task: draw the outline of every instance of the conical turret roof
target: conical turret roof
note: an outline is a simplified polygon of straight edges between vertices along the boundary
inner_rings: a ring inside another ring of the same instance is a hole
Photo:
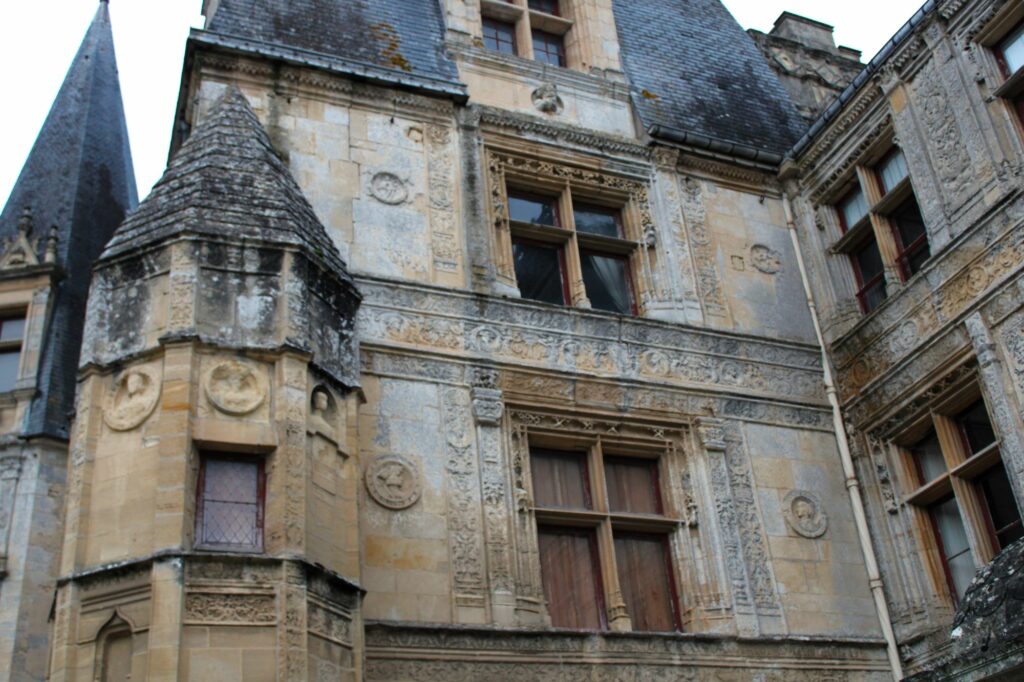
[[[197,234],[220,238],[298,246],[322,260],[324,266],[347,279],[344,261],[286,166],[274,151],[270,138],[242,93],[232,86],[213,108],[170,162],[166,171],[151,193],[117,231],[103,255],[107,259],[183,234]]]
[[[93,263],[126,213],[136,206],[138,199],[116,61],[108,5],[102,1],[0,216],[0,239],[7,240],[18,234],[18,222],[27,212],[31,217],[33,243],[44,238],[53,226],[58,233],[57,262],[65,274],[52,292],[53,311],[45,331],[38,369],[38,390],[26,426],[26,436],[42,433],[66,438],[69,413],[73,404],[86,301]]]

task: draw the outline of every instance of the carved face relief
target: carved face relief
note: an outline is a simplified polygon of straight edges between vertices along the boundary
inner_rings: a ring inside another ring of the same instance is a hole
[[[398,455],[382,455],[373,460],[367,468],[365,475],[365,483],[372,498],[381,505],[389,509],[398,510],[408,508],[417,502],[421,494],[421,485],[418,470],[412,462]]]
[[[807,538],[816,538],[821,536],[826,532],[828,525],[827,516],[823,510],[819,499],[815,494],[807,491],[791,491],[783,501],[783,514],[789,526],[800,535]]]
[[[233,416],[241,416],[253,412],[264,402],[267,392],[266,382],[261,373],[249,364],[234,360],[218,364],[206,377],[205,388],[207,396],[212,404],[220,411]]]
[[[534,105],[539,111],[549,114],[558,114],[563,110],[564,104],[558,94],[557,86],[552,83],[544,83],[532,92],[532,101]]]
[[[127,370],[115,383],[104,414],[104,420],[108,427],[116,431],[127,431],[135,428],[142,424],[154,410],[158,400],[160,383],[155,373],[146,367]]]
[[[767,246],[760,244],[755,244],[751,249],[751,262],[754,267],[761,272],[767,274],[776,274],[782,269],[781,259],[781,255],[776,251]]]
[[[372,178],[370,182],[370,194],[380,202],[390,205],[398,205],[404,203],[408,197],[408,190],[404,182],[395,174],[388,172],[378,172]]]

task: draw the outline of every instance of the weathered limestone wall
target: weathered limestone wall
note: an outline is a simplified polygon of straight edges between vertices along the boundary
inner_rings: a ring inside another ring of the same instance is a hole
[[[49,629],[48,620],[55,579],[58,571],[65,485],[67,452],[65,443],[36,440],[5,444],[0,451],[0,551],[3,555],[0,576],[0,670],[11,671],[10,679],[22,682],[38,679],[45,675]]]
[[[240,85],[355,272],[364,301],[357,323],[365,400],[358,415],[359,531],[364,618],[384,625],[535,627],[549,622],[539,580],[533,518],[526,506],[530,433],[563,429],[584,437],[630,437],[671,454],[673,501],[685,521],[671,539],[687,632],[727,637],[808,636],[869,645],[848,649],[849,665],[817,654],[811,667],[825,675],[851,665],[866,680],[881,672],[877,626],[820,384],[820,364],[795,267],[777,184],[765,174],[673,153],[659,155],[620,137],[574,128],[571,117],[555,122],[482,107],[460,112],[398,93],[280,72],[272,94],[269,72],[221,57],[205,61],[198,87],[198,117],[229,81]],[[574,183],[609,176],[609,190],[630,200],[650,241],[641,272],[643,316],[632,318],[521,301],[500,283],[495,218],[503,209],[503,172],[550,174],[563,166]],[[792,506],[799,497],[815,509],[812,519],[799,519]],[[322,147],[347,170],[339,176],[318,155]],[[404,679],[400,674],[384,667],[372,679]],[[734,663],[739,679],[756,657]],[[787,655],[783,648],[763,651],[764,660]],[[441,242],[459,245],[448,260]]]
[[[947,654],[954,603],[938,560],[932,561],[934,540],[921,507],[904,501],[919,485],[907,468],[905,449],[913,429],[959,391],[975,391],[985,398],[1018,507],[1024,509],[1024,458],[1020,332],[1022,328],[1024,205],[1021,188],[1024,147],[1021,125],[1007,102],[993,93],[1001,80],[984,36],[999,21],[1019,21],[1020,11],[1013,3],[978,1],[941,5],[893,54],[874,82],[865,86],[796,161],[800,198],[797,203],[799,227],[853,439],[859,474],[866,487],[872,533],[879,552],[891,610],[909,672],[921,671]],[[861,316],[854,299],[855,284],[847,255],[828,251],[841,235],[833,205],[851,184],[857,166],[871,167],[893,142],[905,152],[914,191],[927,227],[931,258],[920,272],[903,282],[895,268],[887,267],[888,300],[869,315]],[[973,547],[987,543],[967,524]]]

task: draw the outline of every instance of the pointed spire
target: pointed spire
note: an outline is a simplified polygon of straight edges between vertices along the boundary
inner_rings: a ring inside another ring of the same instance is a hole
[[[163,176],[146,199],[116,232],[103,255],[104,259],[185,233],[199,234],[298,246],[343,277],[346,269],[338,250],[288,169],[274,150],[270,138],[242,93],[232,85],[193,131],[191,136],[170,162]]]
[[[28,435],[43,433],[60,437],[66,436],[67,416],[72,407],[85,302],[94,261],[127,212],[137,205],[137,193],[116,61],[108,4],[101,2],[14,187],[0,215],[0,240],[17,236],[25,209],[30,209],[34,228],[57,227],[57,232],[46,246],[55,250],[43,258],[61,267],[66,275],[56,286],[53,314],[49,321],[39,367],[39,392],[27,421]]]

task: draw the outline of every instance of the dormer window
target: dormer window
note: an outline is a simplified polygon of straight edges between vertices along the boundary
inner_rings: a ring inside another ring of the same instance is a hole
[[[0,392],[6,392],[14,389],[18,380],[23,341],[26,327],[25,315],[7,316],[0,321]]]
[[[483,46],[498,53],[517,56],[527,59],[538,61],[548,65],[562,67],[570,66],[570,61],[566,48],[566,36],[573,26],[573,21],[566,16],[568,2],[561,0],[481,0]]]
[[[487,48],[505,54],[515,55],[517,53],[516,36],[516,30],[514,24],[493,19],[484,19],[483,24],[483,33],[484,43]]]

